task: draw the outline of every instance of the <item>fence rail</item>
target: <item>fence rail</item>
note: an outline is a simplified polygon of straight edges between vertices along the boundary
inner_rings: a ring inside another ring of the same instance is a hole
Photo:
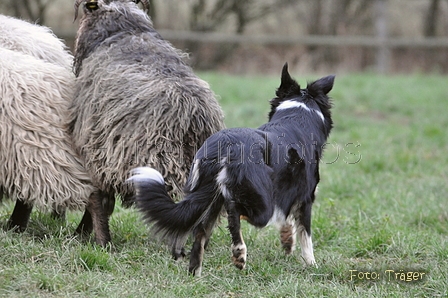
[[[235,35],[219,33],[205,33],[185,31],[160,30],[159,33],[165,38],[169,40],[189,41],[210,42],[222,43],[225,42],[231,42],[243,44],[269,44],[292,45],[321,46],[356,46],[371,47],[386,46],[390,48],[405,47],[433,48],[442,47],[448,47],[448,38],[388,38],[384,40],[380,40],[376,37],[364,36],[290,36],[268,35]]]
[[[391,58],[391,52],[395,49],[428,50],[448,50],[448,38],[417,38],[387,37],[381,35],[373,36],[324,36],[319,35],[297,36],[267,35],[245,35],[229,34],[213,32],[198,32],[186,31],[164,30],[157,30],[164,39],[174,42],[177,41],[190,41],[202,43],[234,43],[242,45],[293,45],[310,46],[333,47],[345,47],[349,46],[374,49],[376,56],[376,60],[375,64],[377,73],[386,74],[390,72]],[[75,32],[55,32],[58,36],[65,39],[69,45],[72,45],[75,38]]]
[[[159,30],[160,35],[167,40],[180,41],[193,41],[202,42],[225,43],[253,44],[264,45],[293,45],[316,46],[350,46],[373,47],[402,48],[424,48],[428,49],[435,48],[448,48],[448,38],[400,38],[392,37],[381,39],[374,36],[326,36],[322,35],[316,36],[292,36],[270,35],[241,35],[210,32],[200,32],[167,30]],[[70,40],[74,40],[75,36],[75,32],[56,32],[59,37]]]

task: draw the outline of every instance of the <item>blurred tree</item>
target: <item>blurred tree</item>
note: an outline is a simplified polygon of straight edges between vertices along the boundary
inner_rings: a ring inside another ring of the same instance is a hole
[[[373,33],[373,27],[375,14],[373,12],[373,8],[375,1],[369,0],[298,0],[296,6],[299,19],[304,20],[305,33],[308,35],[347,35]],[[312,60],[311,64],[316,70],[322,62],[328,65],[339,63],[339,53],[332,47],[326,47],[310,45],[306,47],[307,52],[312,55]]]
[[[299,18],[305,20],[306,33],[312,35],[335,35],[349,33],[354,33],[367,32],[371,29],[373,22],[373,17],[372,10],[374,1],[368,0],[299,0],[297,5],[303,9],[297,9]],[[359,32],[347,32],[350,30],[356,30]]]
[[[375,23],[377,40],[378,46],[376,56],[376,61],[377,71],[381,74],[385,74],[389,72],[390,56],[390,49],[386,46],[386,41],[388,37],[388,29],[387,6],[387,0],[375,0],[376,15],[376,19]]]
[[[194,31],[214,31],[234,17],[235,21],[235,32],[242,35],[248,24],[261,19],[268,15],[296,2],[296,0],[267,0],[263,1],[257,0],[218,0],[214,1],[198,0],[191,0],[190,29]]]
[[[46,23],[46,16],[45,14],[49,6],[57,0],[2,0],[3,6],[12,8],[12,14],[16,17],[29,20],[37,23],[42,25]]]
[[[190,0],[191,5],[190,20],[190,30],[205,32],[216,31],[221,27],[228,24],[233,20],[235,33],[239,34],[243,34],[248,25],[265,17],[268,15],[295,3],[297,0],[266,0],[262,1],[258,0],[217,0],[213,1],[207,0]],[[211,59],[207,59],[211,63],[204,65],[200,55],[196,55],[193,63],[202,69],[211,68],[227,59],[237,47],[239,45],[232,43],[220,45]],[[198,49],[200,44],[193,42],[188,42],[186,46],[190,51],[199,53]]]
[[[423,24],[424,28],[423,29],[423,33],[425,37],[435,37],[437,32],[437,26],[439,15],[439,8],[440,0],[430,0],[429,3],[428,9],[425,16]]]
[[[157,23],[156,6],[156,1],[150,1],[150,6],[149,13],[148,13],[154,25]]]

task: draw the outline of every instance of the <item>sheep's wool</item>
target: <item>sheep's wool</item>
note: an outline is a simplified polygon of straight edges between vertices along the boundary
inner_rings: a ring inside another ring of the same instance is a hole
[[[93,189],[90,179],[72,145],[67,129],[68,109],[73,92],[74,75],[65,67],[43,61],[32,56],[2,48],[0,48],[0,185],[8,197],[18,199],[42,209],[62,210],[60,208],[79,209],[84,208]]]
[[[73,58],[67,51],[66,45],[54,35],[54,34],[48,27],[36,25],[22,20],[7,16],[0,15],[0,48],[8,49],[26,54],[47,62],[61,66],[69,70],[71,70]]]
[[[195,152],[210,135],[224,127],[222,110],[208,84],[196,76],[183,59],[187,56],[166,41],[155,31],[149,18],[135,3],[123,1],[99,1],[99,9],[92,12],[86,12],[81,20],[76,40],[74,70],[77,75],[72,115],[71,127],[76,147],[85,159],[86,167],[91,175],[95,186],[109,193],[117,192],[123,195],[129,194],[130,190],[125,182],[131,169],[140,166],[151,166],[161,172],[168,186],[173,188],[172,194],[179,195],[184,184]]]

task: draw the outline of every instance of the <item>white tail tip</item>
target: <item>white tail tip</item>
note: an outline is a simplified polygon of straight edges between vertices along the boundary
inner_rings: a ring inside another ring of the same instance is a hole
[[[129,182],[139,182],[149,180],[153,180],[163,184],[165,183],[164,179],[160,172],[152,168],[148,167],[139,167],[131,170],[130,175],[131,173],[131,177],[126,181]]]

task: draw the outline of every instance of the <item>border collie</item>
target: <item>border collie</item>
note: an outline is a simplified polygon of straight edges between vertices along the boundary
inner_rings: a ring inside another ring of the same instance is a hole
[[[243,128],[231,128],[220,131],[209,137],[196,154],[184,189],[185,198],[176,204],[167,193],[162,175],[152,168],[143,167],[132,170],[131,177],[127,180],[134,184],[136,206],[143,214],[148,223],[153,224],[156,233],[160,233],[164,238],[172,241],[172,254],[175,259],[185,256],[184,246],[189,234],[193,232],[193,245],[190,256],[189,272],[197,276],[201,274],[203,254],[214,227],[223,207],[227,213],[228,225],[232,240],[232,261],[237,268],[243,269],[246,263],[247,249],[240,230],[240,220],[244,219],[256,227],[264,227],[269,224],[275,224],[279,227],[282,246],[287,254],[294,252],[296,235],[298,231],[302,257],[307,265],[316,265],[311,238],[311,212],[319,177],[319,162],[325,144],[333,125],[330,112],[331,104],[328,94],[333,86],[335,76],[327,76],[311,83],[305,89],[301,89],[298,83],[292,79],[285,64],[282,71],[281,83],[276,92],[276,97],[270,101],[271,109],[268,122],[257,129]]]

